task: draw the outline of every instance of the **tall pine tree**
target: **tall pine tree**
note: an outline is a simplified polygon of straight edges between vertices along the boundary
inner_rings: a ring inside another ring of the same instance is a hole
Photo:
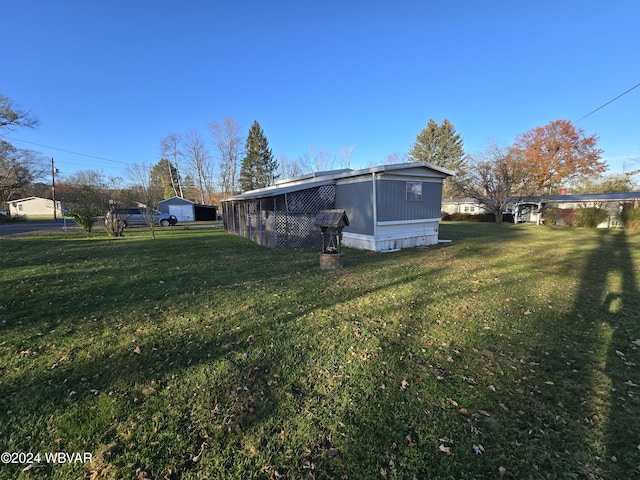
[[[277,161],[273,155],[263,131],[258,122],[254,121],[249,131],[245,146],[245,155],[242,164],[239,181],[241,191],[247,191],[272,185],[277,177],[276,172],[278,168]]]
[[[431,118],[427,125],[417,136],[414,144],[409,152],[408,157],[410,161],[417,162],[428,163],[450,169],[455,171],[460,165],[464,156],[463,141],[460,135],[456,133],[455,127],[448,119],[444,119],[440,125]]]

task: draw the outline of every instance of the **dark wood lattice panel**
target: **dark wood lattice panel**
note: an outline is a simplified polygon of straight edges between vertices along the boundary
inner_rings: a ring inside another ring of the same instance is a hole
[[[227,231],[232,231],[259,244],[274,248],[281,247],[299,247],[316,246],[322,244],[322,236],[314,224],[317,211],[335,208],[335,185],[326,185],[295,192],[260,199],[229,202],[225,207],[225,218]]]
[[[322,238],[314,224],[315,216],[319,210],[333,208],[335,201],[335,185],[327,185],[291,193],[286,195],[285,210],[286,215],[279,215],[276,220],[277,236],[277,246],[303,247],[321,245]]]

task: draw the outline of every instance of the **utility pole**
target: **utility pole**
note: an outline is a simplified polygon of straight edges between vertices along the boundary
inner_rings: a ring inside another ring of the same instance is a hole
[[[57,213],[55,191],[55,175],[57,171],[54,164],[54,159],[52,156],[51,160],[52,176],[52,189],[53,211],[53,217],[54,221],[57,220]]]

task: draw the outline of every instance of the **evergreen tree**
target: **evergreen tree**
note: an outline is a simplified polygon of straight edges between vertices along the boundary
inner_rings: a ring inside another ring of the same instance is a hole
[[[254,121],[250,129],[245,145],[245,156],[243,160],[239,180],[240,188],[243,192],[272,185],[277,176],[278,164],[273,155],[263,131],[257,121]]]
[[[174,196],[181,196],[182,186],[182,180],[179,175],[177,168],[167,158],[162,158],[159,162],[152,167],[150,173],[150,187],[155,193],[159,200],[165,199]]]
[[[408,155],[409,161],[416,162],[428,163],[450,169],[456,171],[461,164],[464,156],[463,141],[460,135],[456,133],[455,127],[448,119],[444,119],[440,126],[435,120],[430,119],[426,127],[417,135],[416,140]]]

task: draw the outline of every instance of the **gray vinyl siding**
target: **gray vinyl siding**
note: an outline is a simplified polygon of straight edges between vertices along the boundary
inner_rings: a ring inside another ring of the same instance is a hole
[[[349,222],[349,226],[344,228],[343,232],[348,232],[356,234],[369,235],[374,235],[373,218],[373,193],[371,180],[362,182],[341,184],[336,186],[336,208],[341,209],[345,209]]]
[[[388,221],[411,220],[434,218],[439,218],[441,214],[440,210],[442,191],[442,182],[422,182],[422,201],[406,201],[406,181],[394,180],[377,180],[377,204],[378,221]]]

